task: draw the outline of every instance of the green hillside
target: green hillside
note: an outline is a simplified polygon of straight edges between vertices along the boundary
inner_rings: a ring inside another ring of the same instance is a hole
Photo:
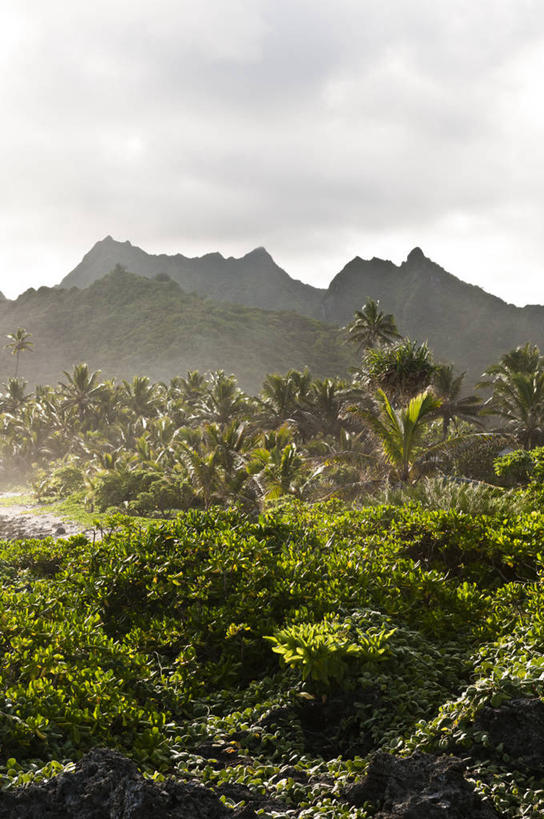
[[[345,347],[338,329],[293,313],[268,311],[212,301],[183,291],[174,281],[142,278],[118,269],[85,290],[52,288],[27,291],[15,301],[0,302],[0,336],[22,326],[32,333],[34,352],[25,354],[21,361],[21,374],[33,383],[56,383],[64,370],[83,360],[110,376],[125,377],[144,372],[156,380],[167,379],[191,369],[208,370],[222,369],[239,377],[241,385],[247,390],[257,391],[266,373],[308,366],[316,376],[344,375],[354,362],[352,350]],[[14,371],[14,360],[4,348],[0,358],[1,373],[4,379]]]

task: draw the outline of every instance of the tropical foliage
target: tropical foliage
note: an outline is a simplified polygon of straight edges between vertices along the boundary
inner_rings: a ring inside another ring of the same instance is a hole
[[[353,319],[346,329],[348,341],[357,344],[359,351],[381,345],[386,345],[401,337],[398,331],[394,317],[390,314],[385,314],[379,308],[379,303],[370,299],[360,310],[356,310]]]
[[[463,757],[471,787],[503,817],[543,816],[544,777],[520,745],[497,741],[481,727],[503,705],[515,709],[544,697],[543,611],[544,447],[538,447],[543,414],[538,385],[544,367],[538,349],[528,346],[510,352],[483,374],[489,398],[463,394],[463,375],[435,362],[426,344],[382,338],[380,345],[366,347],[353,378],[313,377],[309,368],[267,375],[259,395],[249,395],[225,371],[191,372],[160,383],[143,376],[118,382],[83,363],[65,372],[58,385],[29,389],[22,378],[8,378],[0,394],[1,454],[4,479],[28,477],[41,501],[70,497],[99,515],[102,537],[0,543],[0,622],[2,641],[0,672],[0,782],[9,787],[56,774],[93,746],[108,744],[128,755],[157,780],[168,774],[215,786],[231,807],[243,800],[266,816],[369,818],[382,809],[380,802],[348,803],[346,788],[363,775],[376,751],[445,753]],[[474,480],[475,460],[484,460],[486,480]]]
[[[5,346],[16,358],[16,364],[14,377],[17,379],[19,367],[19,360],[21,352],[31,351],[33,344],[34,343],[30,340],[31,336],[24,328],[20,327],[14,332],[7,334],[8,342]]]
[[[0,544],[0,605],[3,641],[0,696],[2,752],[0,776],[4,784],[25,783],[63,771],[65,762],[104,742],[133,757],[145,770],[199,780],[208,785],[246,786],[246,798],[273,800],[275,814],[265,807],[263,815],[370,817],[379,805],[352,808],[343,799],[343,788],[362,775],[375,750],[462,752],[477,791],[507,817],[536,815],[544,809],[541,778],[488,745],[479,726],[480,714],[502,702],[544,696],[541,616],[543,515],[536,511],[508,516],[381,506],[354,511],[336,503],[312,508],[299,502],[254,520],[237,510],[188,511],[175,520],[141,528],[125,518],[111,521],[116,531],[93,543],[80,536],[67,542],[37,541]],[[228,805],[239,802],[240,790],[226,789]]]

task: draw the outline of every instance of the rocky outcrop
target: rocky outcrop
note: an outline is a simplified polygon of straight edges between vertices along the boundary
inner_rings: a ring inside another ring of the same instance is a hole
[[[492,807],[484,803],[464,777],[464,764],[459,758],[418,754],[400,759],[385,753],[378,753],[372,761],[364,779],[346,790],[345,797],[348,804],[361,808],[368,802],[379,808],[374,819],[498,819],[498,815]]]
[[[65,773],[42,784],[12,790],[0,794],[0,819],[103,819],[110,816],[119,819],[215,819],[253,819],[256,815],[252,808],[232,811],[224,805],[217,794],[198,784],[168,780],[159,784],[144,779],[134,763],[115,751],[104,749],[94,749],[78,762],[73,773]]]

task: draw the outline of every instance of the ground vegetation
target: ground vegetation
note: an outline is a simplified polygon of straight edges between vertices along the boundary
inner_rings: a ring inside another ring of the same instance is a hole
[[[533,390],[530,414],[505,412],[518,374],[538,381],[543,363],[539,351],[529,347],[511,351],[485,373],[487,395],[463,397],[462,377],[411,340],[390,338],[365,351],[353,378],[314,378],[308,369],[269,374],[258,395],[249,395],[225,371],[191,372],[158,383],[143,375],[117,382],[82,363],[62,375],[58,384],[29,389],[22,379],[7,380],[1,398],[1,454],[4,480],[24,474],[42,501],[68,499],[101,516],[99,534],[0,541],[0,815],[33,816],[39,804],[83,817],[88,806],[106,815],[179,817],[190,800],[194,815],[357,819],[446,816],[480,819],[538,817],[544,814],[543,492],[544,458],[537,431],[540,408]],[[474,478],[476,452],[485,478]]]

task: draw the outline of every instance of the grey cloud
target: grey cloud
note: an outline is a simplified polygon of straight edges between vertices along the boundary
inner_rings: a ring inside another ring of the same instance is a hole
[[[151,7],[140,0],[98,0],[90,6],[58,0],[23,0],[4,14],[4,73],[0,94],[3,117],[0,145],[6,161],[0,171],[3,195],[1,270],[20,270],[21,287],[59,279],[96,238],[109,233],[156,250],[246,250],[263,243],[297,276],[333,277],[347,252],[376,253],[371,241],[397,255],[402,244],[422,244],[427,237],[440,264],[471,276],[477,260],[483,286],[493,290],[501,274],[505,280],[523,243],[528,294],[544,253],[539,227],[542,219],[542,144],[539,138],[544,122],[537,83],[531,84],[544,34],[544,8],[529,0],[444,1],[311,0],[160,0]],[[501,253],[493,257],[493,224],[500,235]],[[544,300],[535,283],[533,301]],[[486,283],[486,266],[496,274]]]

